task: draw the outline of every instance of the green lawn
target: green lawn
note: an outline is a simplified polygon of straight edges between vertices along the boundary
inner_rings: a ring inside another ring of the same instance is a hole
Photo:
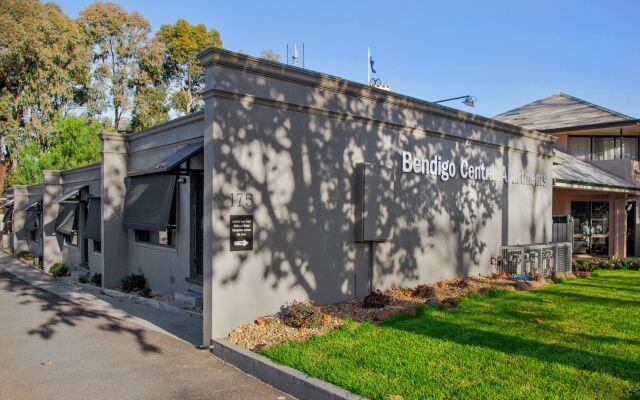
[[[420,307],[417,317],[402,315],[378,326],[368,323],[357,327],[353,324],[303,343],[289,342],[263,351],[264,355],[281,364],[285,364],[372,399],[385,399],[397,394],[401,399],[510,399],[521,398],[640,399],[640,271],[597,271],[593,277],[568,281],[533,292],[517,292],[497,291],[464,299],[455,311]],[[540,318],[541,323],[532,323],[531,318]]]

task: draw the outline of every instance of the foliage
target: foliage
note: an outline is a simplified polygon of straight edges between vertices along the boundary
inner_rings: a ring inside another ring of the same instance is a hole
[[[143,87],[159,80],[162,49],[159,43],[153,43],[149,37],[151,27],[148,21],[140,14],[136,12],[128,13],[118,4],[107,2],[97,2],[91,4],[81,11],[78,21],[89,41],[94,51],[93,56],[94,67],[92,71],[92,84],[96,94],[103,93],[104,97],[95,99],[94,108],[100,109],[100,103],[107,103],[114,113],[114,126],[116,131],[121,128],[120,123],[124,112],[131,109],[134,97],[140,87]]]
[[[261,51],[260,56],[260,57],[271,61],[280,62],[281,58],[282,58],[280,54],[274,51],[269,49],[270,50],[265,50]]]
[[[372,292],[363,299],[363,307],[368,308],[382,308],[390,302],[390,298],[379,290]]]
[[[167,100],[167,88],[163,85],[157,86],[148,86],[139,88],[134,101],[134,107],[131,122],[131,130],[135,132],[142,130],[161,123],[167,122],[169,119],[170,104]]]
[[[86,284],[89,283],[89,279],[84,275],[80,275],[78,279],[78,282],[82,284]]]
[[[66,276],[69,272],[69,268],[67,264],[63,263],[55,263],[51,267],[50,266],[49,273],[55,277],[59,277]]]
[[[145,286],[139,293],[141,297],[149,298],[151,297],[152,291],[150,288]]]
[[[90,282],[90,283],[96,286],[101,286],[102,284],[102,278],[101,273],[96,273],[91,277]]]
[[[640,348],[637,341],[640,328],[640,273],[635,271],[600,271],[597,276],[548,286],[540,290],[529,292],[503,292],[499,298],[477,295],[461,300],[456,310],[418,307],[416,317],[402,315],[377,325],[365,323],[356,328],[351,326],[302,342],[291,341],[262,351],[269,358],[345,388],[369,399],[384,399],[394,395],[402,399],[549,398],[623,399],[640,390]]]
[[[322,312],[319,307],[308,301],[293,301],[292,303],[284,304],[280,309],[279,316],[286,325],[297,328],[314,328],[322,325],[323,322],[322,317]]]
[[[139,274],[131,274],[121,279],[121,290],[124,292],[130,292],[139,291],[145,288],[146,284],[146,280],[142,274],[138,275]]]
[[[222,47],[222,42],[219,33],[214,29],[208,30],[204,24],[192,25],[184,19],[179,19],[175,25],[162,25],[156,35],[157,39],[163,43],[165,48],[164,59],[164,68],[166,77],[172,85],[179,89],[172,95],[172,104],[174,108],[185,114],[195,111],[198,107],[198,101],[200,97],[198,93],[204,86],[204,70],[196,56],[200,52],[210,47]]]
[[[31,252],[27,251],[20,251],[16,256],[16,258],[28,260],[32,260],[33,259],[33,255]]]
[[[30,184],[42,182],[43,178],[42,171],[46,169],[52,169],[56,170],[67,169],[101,162],[101,142],[98,134],[101,129],[101,124],[89,122],[86,118],[76,117],[65,117],[57,120],[55,124],[56,133],[51,138],[47,151],[43,152],[34,139],[25,140],[18,149],[16,157],[18,163],[12,179],[15,184]]]
[[[5,0],[0,3],[0,103],[0,140],[2,147],[1,159],[4,167],[0,172],[0,187],[3,186],[5,168],[10,164],[20,140],[33,139],[41,147],[45,147],[48,143],[53,122],[58,115],[66,113],[82,101],[82,94],[88,80],[90,50],[81,31],[72,19],[62,13],[59,7],[52,3],[44,3],[34,0]]]
[[[624,258],[612,257],[610,258],[579,258],[573,260],[573,270],[576,272],[590,272],[597,269],[614,270],[640,270],[640,258]]]

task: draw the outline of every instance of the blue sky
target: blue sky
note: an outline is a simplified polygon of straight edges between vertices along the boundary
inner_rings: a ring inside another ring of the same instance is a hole
[[[640,1],[512,1],[345,1],[182,1],[156,0],[152,1],[119,1],[129,11],[139,11],[150,20],[154,29],[183,17],[191,23],[202,23],[219,31],[225,48],[231,50],[243,49],[254,55],[265,49],[272,49],[284,55],[287,43],[305,43],[306,68],[364,83],[366,79],[367,46],[371,48],[379,78],[391,85],[392,91],[432,101],[468,94],[478,97],[477,107],[470,109],[456,101],[447,105],[490,116],[558,92],[563,92],[636,117],[640,114]],[[91,1],[66,0],[57,2],[72,18]]]

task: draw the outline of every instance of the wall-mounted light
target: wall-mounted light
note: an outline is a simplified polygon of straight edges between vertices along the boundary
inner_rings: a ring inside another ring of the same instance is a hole
[[[477,99],[475,96],[467,95],[465,96],[461,96],[442,100],[433,102],[437,104],[440,103],[456,100],[463,99],[462,103],[470,107],[475,107],[475,102],[476,104]]]

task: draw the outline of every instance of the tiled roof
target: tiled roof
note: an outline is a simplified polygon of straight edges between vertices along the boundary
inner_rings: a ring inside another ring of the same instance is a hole
[[[558,93],[495,116],[494,119],[511,124],[534,130],[543,130],[565,128],[614,122],[636,121],[631,117],[585,101],[563,93]]]
[[[590,186],[603,187],[611,187],[635,190],[640,190],[636,185],[591,163],[579,159],[571,155],[554,148],[554,156],[560,163],[553,165],[553,172],[554,180],[559,182]]]

